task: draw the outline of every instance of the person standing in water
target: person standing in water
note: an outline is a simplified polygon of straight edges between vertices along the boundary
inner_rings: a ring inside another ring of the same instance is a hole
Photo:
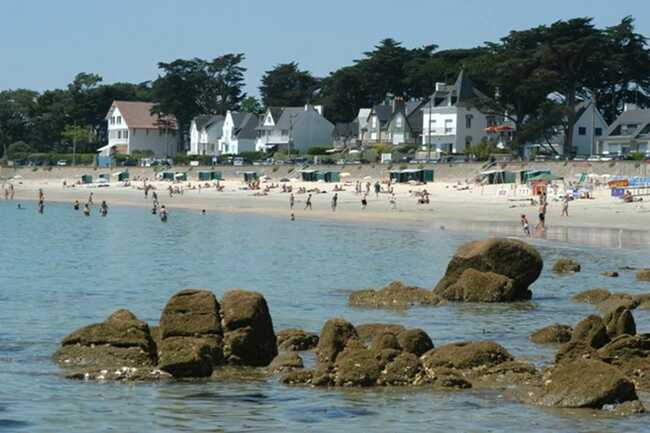
[[[561,216],[566,216],[568,217],[569,198],[569,194],[567,194],[563,197],[562,204],[562,209]]]
[[[312,204],[311,197],[312,199],[312,194],[309,194],[306,201],[305,210],[308,209],[312,210]]]
[[[159,213],[160,219],[163,223],[167,222],[168,217],[168,213],[166,208],[163,204],[160,208]]]
[[[367,206],[367,194],[364,194],[361,201],[362,209],[363,210],[365,210]]]
[[[92,191],[89,195],[88,203],[86,204],[92,205],[93,203],[93,194]]]
[[[77,211],[80,209],[80,204],[78,200],[74,200],[76,201],[73,204],[73,209]]]
[[[539,222],[537,226],[536,225],[536,230],[543,231],[545,231],[545,217],[547,210],[547,203],[545,199],[545,196],[542,196],[543,200],[540,201],[539,212]]]
[[[338,199],[338,195],[339,194],[335,193],[331,200],[331,207],[333,212],[335,212],[337,207]]]
[[[85,203],[84,206],[83,210],[83,214],[88,217],[91,213],[91,211],[90,207],[88,203]]]
[[[381,190],[381,186],[379,182],[380,181],[376,181],[374,185],[374,189],[376,197],[376,199],[379,199],[379,195]]]
[[[103,217],[107,216],[108,211],[108,207],[106,201],[102,201],[100,208],[100,215]]]
[[[522,214],[520,220],[521,227],[524,234],[528,237],[531,235],[530,230],[529,222],[528,221],[526,215]]]
[[[294,209],[295,201],[295,197],[293,193],[291,193],[289,197],[290,210],[292,210]]]
[[[42,189],[39,189],[39,196],[37,209],[38,213],[43,214],[44,212],[44,206],[45,198]]]

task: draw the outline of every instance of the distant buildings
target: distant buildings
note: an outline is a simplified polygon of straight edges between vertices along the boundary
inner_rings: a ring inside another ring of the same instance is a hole
[[[108,156],[115,153],[131,154],[135,151],[151,151],[157,157],[169,157],[175,155],[178,149],[179,139],[176,129],[176,119],[170,116],[159,117],[151,112],[153,107],[153,103],[128,101],[114,101],[111,106],[105,118],[108,125],[108,144],[98,150],[101,155]]]
[[[255,148],[259,151],[283,149],[288,149],[305,152],[312,147],[332,147],[333,141],[334,125],[322,115],[322,106],[305,105],[304,107],[269,107],[261,119],[257,128],[257,136]]]
[[[190,126],[190,149],[188,153],[192,155],[216,155],[219,151],[219,140],[222,138],[225,116],[221,115],[200,115],[193,119]]]
[[[253,113],[247,113],[241,112],[227,111],[223,125],[222,137],[219,141],[218,154],[236,155],[245,152],[255,151],[256,132],[256,128],[258,124],[258,117]]]
[[[626,104],[625,109],[609,128],[606,135],[598,141],[599,153],[605,154],[622,155],[632,152],[650,153],[650,109],[640,109],[632,104]]]

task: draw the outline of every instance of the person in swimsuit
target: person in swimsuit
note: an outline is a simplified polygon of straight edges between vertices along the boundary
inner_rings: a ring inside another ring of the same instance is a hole
[[[88,203],[86,203],[85,205],[84,203],[83,214],[86,216],[90,216],[91,212],[90,208]]]
[[[306,201],[305,210],[308,209],[312,210],[312,201],[311,203],[312,194],[309,194]]]
[[[338,194],[336,193],[335,193],[331,200],[331,207],[333,212],[335,212],[337,207],[338,198]]]
[[[161,222],[167,222],[168,217],[168,213],[165,206],[163,205],[160,207],[159,214]]]
[[[74,200],[76,201],[73,204],[73,209],[75,210],[79,210],[80,208],[80,202],[79,204],[78,200]]]
[[[102,201],[100,208],[100,215],[103,217],[107,216],[108,211],[108,207],[106,201]]]

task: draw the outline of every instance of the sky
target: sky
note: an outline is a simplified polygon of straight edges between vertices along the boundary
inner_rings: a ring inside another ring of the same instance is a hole
[[[410,48],[436,43],[441,49],[474,47],[488,41],[496,41],[511,30],[520,30],[563,19],[591,16],[597,26],[612,26],[629,14],[635,18],[637,31],[650,37],[650,2],[646,0],[489,0],[319,0],[228,0],[107,0],[3,0],[0,15],[0,89],[28,88],[38,90],[65,87],[78,72],[98,73],[107,84],[120,81],[141,82],[154,79],[158,76],[157,62],[196,57],[211,59],[230,52],[246,54],[246,92],[256,96],[262,74],[277,64],[293,61],[316,76],[322,76],[361,57],[382,39],[392,37]]]

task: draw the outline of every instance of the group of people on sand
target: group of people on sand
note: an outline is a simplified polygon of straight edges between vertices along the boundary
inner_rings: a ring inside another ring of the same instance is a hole
[[[546,218],[548,206],[548,197],[544,191],[540,196],[538,210],[538,222],[534,229],[536,233],[543,233],[546,228]],[[561,217],[568,217],[569,215],[568,211],[571,198],[570,194],[565,194],[561,200]],[[520,218],[520,223],[523,233],[528,237],[532,236],[532,233],[529,222],[526,215],[522,214]]]

